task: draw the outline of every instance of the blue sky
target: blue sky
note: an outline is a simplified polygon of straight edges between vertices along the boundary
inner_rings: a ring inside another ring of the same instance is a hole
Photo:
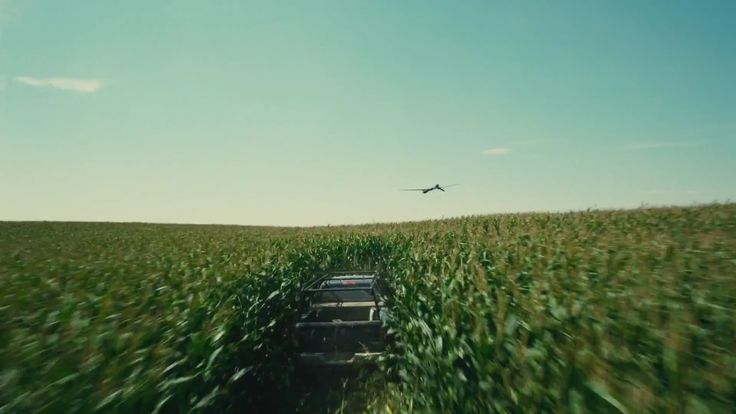
[[[0,0],[0,220],[73,220],[305,225],[398,221],[485,213],[688,204],[736,199],[736,25],[736,1],[624,1],[596,2],[294,1],[80,1]],[[459,183],[446,193],[400,193],[399,188],[435,185]]]

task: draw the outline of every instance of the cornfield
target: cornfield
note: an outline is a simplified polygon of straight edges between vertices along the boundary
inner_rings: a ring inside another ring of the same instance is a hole
[[[298,292],[318,272],[340,269],[375,269],[384,274],[391,288],[388,303],[393,315],[389,327],[396,339],[361,393],[360,408],[369,412],[503,413],[508,412],[732,412],[736,397],[736,204],[684,208],[483,216],[414,223],[299,229],[171,225],[80,223],[0,223],[0,412],[80,413],[99,412],[299,412],[301,395],[296,388],[290,328],[304,306]]]

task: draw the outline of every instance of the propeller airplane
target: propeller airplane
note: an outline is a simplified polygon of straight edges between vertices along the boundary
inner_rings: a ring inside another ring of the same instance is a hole
[[[424,194],[426,194],[430,192],[435,190],[439,190],[443,192],[445,192],[445,188],[446,188],[458,185],[457,184],[453,184],[441,186],[437,183],[435,186],[427,188],[419,188],[405,189],[401,189],[401,191],[420,191]]]

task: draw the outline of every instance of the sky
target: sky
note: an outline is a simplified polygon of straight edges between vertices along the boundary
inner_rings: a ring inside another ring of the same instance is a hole
[[[736,7],[735,1],[426,1],[216,1],[162,0],[158,1],[0,0],[0,220],[132,221],[302,226],[387,222],[509,212],[558,211],[723,202],[736,200]],[[458,183],[446,192],[416,193],[399,189]]]

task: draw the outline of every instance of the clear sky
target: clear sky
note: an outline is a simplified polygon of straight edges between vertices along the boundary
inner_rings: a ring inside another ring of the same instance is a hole
[[[143,0],[110,1],[0,0],[0,220],[138,221],[294,225],[341,224],[433,218],[486,213],[664,205],[736,200],[736,1],[462,1],[229,1]],[[438,184],[460,184],[444,193],[404,193],[398,189]]]

